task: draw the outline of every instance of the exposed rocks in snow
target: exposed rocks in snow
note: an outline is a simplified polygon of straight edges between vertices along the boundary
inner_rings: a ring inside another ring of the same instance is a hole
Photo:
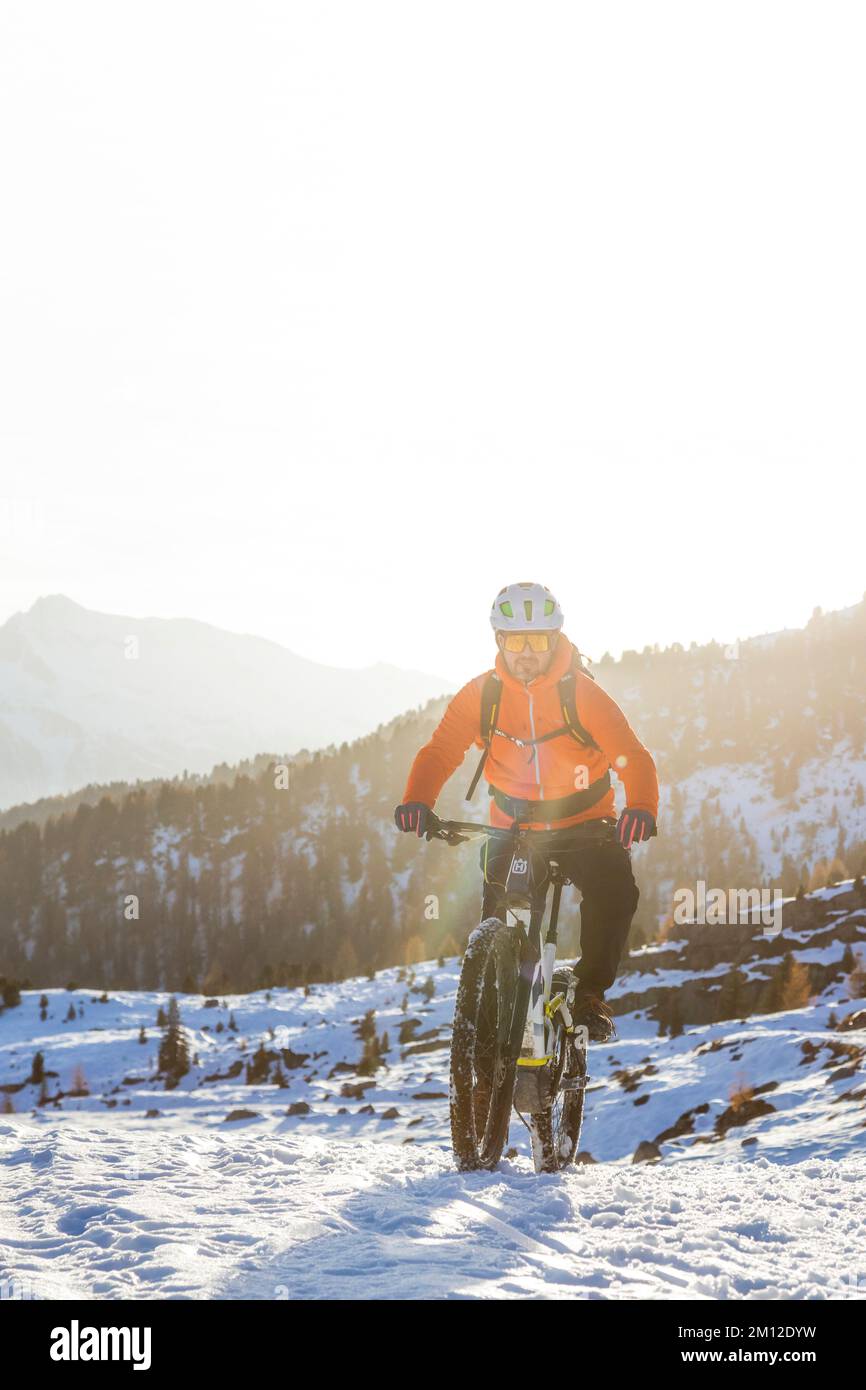
[[[294,1052],[290,1047],[281,1048],[281,1057],[284,1065],[289,1069],[294,1069],[299,1068],[304,1065],[311,1055],[307,1053]],[[315,1054],[318,1056],[323,1054]]]
[[[404,1059],[410,1056],[426,1053],[446,1048],[450,1046],[450,1038],[447,1037],[436,1040],[432,1040],[428,1042],[420,1042],[404,1048],[401,1055]]]
[[[694,1130],[694,1116],[705,1114],[709,1111],[709,1104],[705,1102],[684,1112],[679,1117],[673,1124],[659,1133],[655,1138],[654,1143],[658,1145],[666,1141],[692,1134]]]
[[[213,1083],[233,1079],[239,1076],[243,1069],[243,1063],[240,1059],[232,1063],[225,1073],[215,1073],[207,1075],[203,1078],[204,1082]]]
[[[636,1164],[638,1163],[655,1162],[661,1159],[662,1155],[658,1145],[651,1141],[642,1141],[638,1145],[632,1157],[632,1163]]]
[[[715,1118],[714,1129],[717,1135],[723,1136],[732,1128],[741,1127],[752,1120],[775,1112],[776,1108],[769,1102],[761,1098],[752,1090],[746,1090],[735,1098],[731,1105]]]
[[[374,1079],[371,1079],[353,1083],[346,1082],[342,1084],[340,1090],[340,1096],[348,1098],[364,1099],[366,1090],[372,1087],[375,1087],[376,1083]]]

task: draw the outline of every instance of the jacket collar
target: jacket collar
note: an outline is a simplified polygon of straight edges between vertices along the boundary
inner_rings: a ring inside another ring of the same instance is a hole
[[[527,696],[556,685],[569,669],[571,663],[573,650],[571,642],[564,633],[560,631],[560,637],[551,664],[545,673],[526,684],[512,676],[506,667],[502,653],[497,650],[495,669],[505,686]]]

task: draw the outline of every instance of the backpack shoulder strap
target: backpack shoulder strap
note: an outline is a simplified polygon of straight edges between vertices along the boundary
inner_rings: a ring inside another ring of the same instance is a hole
[[[488,755],[491,741],[495,727],[501,701],[502,683],[501,679],[495,671],[491,670],[486,675],[481,693],[480,720],[480,736],[484,744],[484,749],[466,796],[466,801],[471,801],[481,777]]]
[[[594,680],[591,672],[585,667],[580,653],[572,643],[572,662],[569,671],[560,679],[558,687],[564,723],[572,737],[582,744],[600,750],[598,743],[580,722],[576,707],[576,676],[578,672]]]
[[[502,681],[498,674],[494,671],[490,671],[486,675],[481,695],[480,736],[488,748],[495,728],[501,701]]]

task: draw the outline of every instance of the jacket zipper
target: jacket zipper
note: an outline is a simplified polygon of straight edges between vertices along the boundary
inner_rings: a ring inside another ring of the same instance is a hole
[[[533,759],[535,770],[536,782],[539,789],[539,799],[543,799],[544,795],[540,774],[540,767],[538,749],[537,743],[533,742]],[[534,719],[534,712],[533,695],[529,693],[529,713],[531,733],[532,740],[536,739],[536,733]],[[550,829],[550,823],[545,823],[546,828]]]
[[[533,753],[533,760],[535,768],[536,782],[539,788],[540,795],[540,799],[543,799],[543,789],[541,783],[537,743],[533,742],[532,751]],[[531,735],[532,740],[534,741],[536,737],[536,733],[534,721],[534,714],[533,695],[529,693],[529,712]]]

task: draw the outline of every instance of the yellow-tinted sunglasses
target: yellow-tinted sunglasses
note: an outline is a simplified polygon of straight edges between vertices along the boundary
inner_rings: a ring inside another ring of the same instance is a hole
[[[504,634],[503,648],[507,651],[513,653],[524,651],[527,641],[532,652],[539,653],[550,651],[552,633],[545,631],[532,631],[530,632],[509,632]]]

